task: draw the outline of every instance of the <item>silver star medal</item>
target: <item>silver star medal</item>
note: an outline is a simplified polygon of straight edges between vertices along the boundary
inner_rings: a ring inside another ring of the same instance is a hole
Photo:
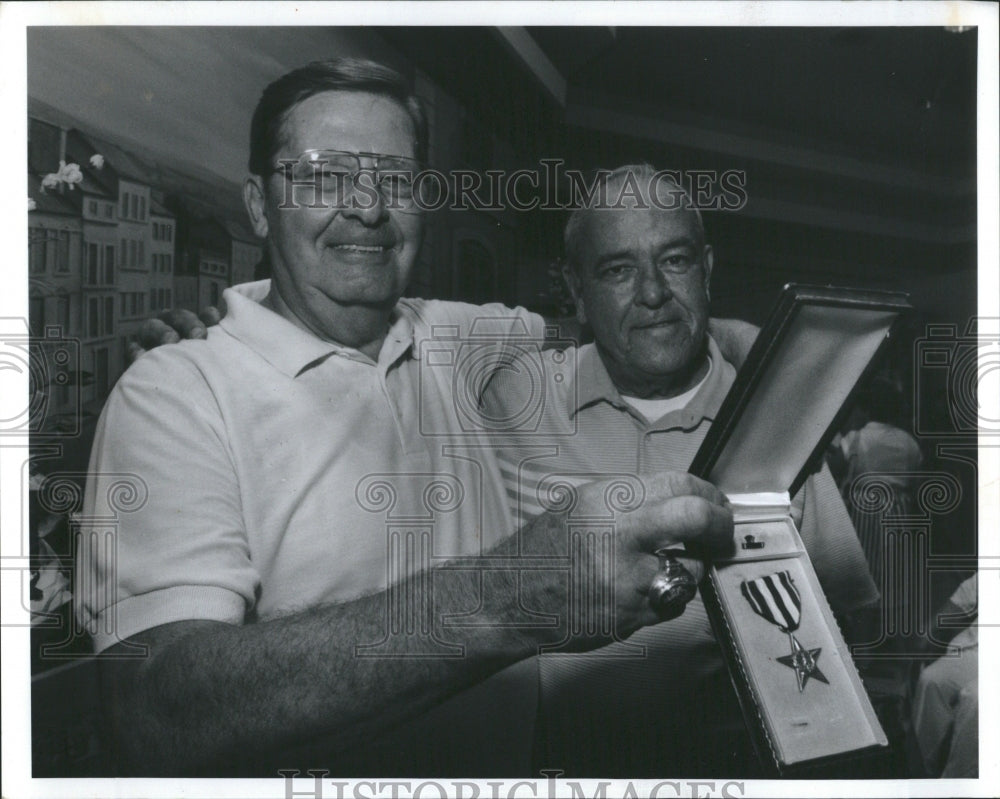
[[[795,670],[799,693],[803,691],[810,678],[829,685],[828,681],[817,665],[822,648],[805,649],[792,633],[799,628],[801,617],[801,598],[788,571],[783,571],[744,581],[741,585],[741,591],[755,613],[788,635],[791,648],[791,654],[775,658],[778,662]]]

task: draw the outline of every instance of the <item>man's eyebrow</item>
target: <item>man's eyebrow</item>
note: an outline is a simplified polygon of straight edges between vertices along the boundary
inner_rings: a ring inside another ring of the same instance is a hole
[[[697,239],[686,235],[670,240],[656,249],[661,252],[666,250],[673,249],[684,246],[688,246],[695,249],[698,245]]]
[[[595,263],[595,266],[600,266],[611,261],[633,257],[633,251],[627,248],[603,254],[599,256]]]
[[[697,249],[698,243],[696,239],[690,236],[684,235],[666,242],[656,247],[656,252],[659,253],[681,247],[689,247],[693,249]],[[600,255],[595,262],[595,267],[601,266],[608,262],[622,259],[626,259],[634,257],[634,251],[627,247]]]

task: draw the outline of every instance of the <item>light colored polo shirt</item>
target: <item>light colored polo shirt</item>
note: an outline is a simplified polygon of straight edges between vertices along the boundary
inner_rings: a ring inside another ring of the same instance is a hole
[[[600,479],[601,475],[646,475],[665,470],[687,471],[734,380],[735,370],[722,356],[714,340],[708,340],[713,367],[688,405],[651,421],[623,400],[608,374],[594,343],[561,351],[544,351],[535,373],[527,369],[497,369],[483,396],[486,418],[513,418],[517,409],[533,406],[535,415],[519,426],[510,425],[494,438],[508,500],[519,524],[553,507],[547,500],[550,483],[557,477],[576,484]],[[827,596],[837,611],[853,610],[876,602],[879,596],[868,572],[861,547],[838,490],[826,466],[810,477],[793,500],[793,514]]]
[[[479,434],[463,425],[463,405],[454,397],[454,374],[468,354],[460,348],[477,329],[482,350],[502,345],[508,335],[539,339],[545,334],[541,318],[522,309],[409,299],[400,300],[377,362],[357,351],[320,340],[237,291],[226,290],[228,314],[204,341],[187,341],[151,351],[124,374],[109,397],[96,432],[83,515],[114,534],[89,537],[79,554],[78,612],[99,651],[142,630],[174,621],[204,619],[241,624],[378,592],[400,577],[400,559],[414,568],[429,567],[454,556],[480,553],[513,530],[496,464]],[[138,496],[125,508],[117,491],[123,479],[137,484]],[[260,300],[267,283],[251,285],[244,291]]]
[[[498,458],[513,513],[520,522],[559,505],[554,485],[580,484],[616,475],[625,478],[667,470],[687,471],[736,376],[710,337],[708,348],[713,367],[688,405],[650,421],[621,398],[593,344],[561,351],[545,351],[535,375],[530,369],[496,371],[484,396],[484,413],[491,418],[513,417],[515,410],[532,404],[536,414],[520,427],[497,436]],[[663,752],[663,764],[670,763],[670,751],[694,734],[712,734],[712,730],[742,730],[734,704],[718,694],[728,694],[722,658],[699,594],[678,619],[638,630],[625,643],[614,643],[593,652],[577,654],[544,654],[538,659],[541,685],[539,716],[543,739],[538,752],[540,764],[597,774],[606,752],[631,752],[616,764],[634,759],[637,768],[648,768],[651,752]],[[879,598],[857,537],[831,475],[826,467],[808,479],[795,498],[793,514],[827,596],[835,610],[846,611],[873,604]],[[720,706],[710,706],[716,696]]]

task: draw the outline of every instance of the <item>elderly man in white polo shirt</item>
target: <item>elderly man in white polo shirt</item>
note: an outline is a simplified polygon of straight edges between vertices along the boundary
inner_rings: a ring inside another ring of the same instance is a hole
[[[399,174],[415,171],[426,150],[426,128],[418,103],[399,76],[378,64],[341,58],[295,70],[267,87],[252,119],[250,169],[243,196],[256,232],[265,238],[275,277],[264,298],[228,294],[229,315],[203,342],[188,342],[147,355],[123,376],[107,402],[95,439],[83,515],[98,526],[116,517],[115,536],[83,536],[76,594],[79,616],[105,656],[110,711],[124,773],[275,773],[277,767],[299,765],[273,756],[280,749],[323,737],[321,768],[347,747],[363,750],[380,732],[413,718],[580,627],[566,593],[565,517],[547,513],[515,532],[493,457],[467,437],[452,450],[421,432],[421,417],[443,432],[460,430],[448,368],[426,384],[420,345],[444,324],[461,339],[476,317],[491,317],[540,338],[542,320],[523,311],[401,299],[420,244],[423,220]],[[656,549],[690,539],[714,548],[731,544],[732,516],[725,499],[711,486],[682,472],[643,477],[629,501],[609,508],[601,483],[580,491],[581,510],[606,517],[617,529],[613,553],[588,552],[621,637],[660,619],[647,594],[660,569]],[[494,720],[523,730],[533,719],[533,696],[519,706],[511,692],[496,694]],[[116,516],[115,489],[124,480],[140,481],[141,500]],[[353,774],[392,766],[390,751],[384,761],[347,758],[340,763]],[[304,172],[322,201],[295,202]],[[465,719],[467,731],[492,730],[489,717]],[[526,610],[558,619],[555,628],[526,617]],[[354,184],[363,173],[372,181],[343,194],[344,176]],[[571,646],[583,650],[599,640],[577,634]],[[522,580],[520,567],[530,555],[536,568]],[[130,659],[138,643],[149,648],[147,658]],[[558,568],[537,570],[539,557]],[[499,734],[483,744],[502,748]]]

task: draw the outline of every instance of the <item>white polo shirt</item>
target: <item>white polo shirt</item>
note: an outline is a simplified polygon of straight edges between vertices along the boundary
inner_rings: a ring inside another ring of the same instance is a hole
[[[96,432],[84,505],[84,543],[79,552],[78,613],[99,651],[142,630],[174,621],[204,619],[235,623],[269,618],[380,591],[400,575],[392,559],[402,552],[414,568],[488,548],[514,529],[497,469],[479,434],[464,432],[461,400],[456,404],[452,377],[470,351],[461,348],[476,327],[483,347],[494,346],[508,334],[539,340],[545,335],[542,318],[521,309],[410,299],[401,300],[376,363],[358,351],[320,340],[235,290],[226,290],[227,316],[203,341],[187,341],[151,351],[123,375],[109,397]],[[268,290],[265,282],[242,288],[259,301]],[[122,498],[122,482],[136,485],[136,495]]]

